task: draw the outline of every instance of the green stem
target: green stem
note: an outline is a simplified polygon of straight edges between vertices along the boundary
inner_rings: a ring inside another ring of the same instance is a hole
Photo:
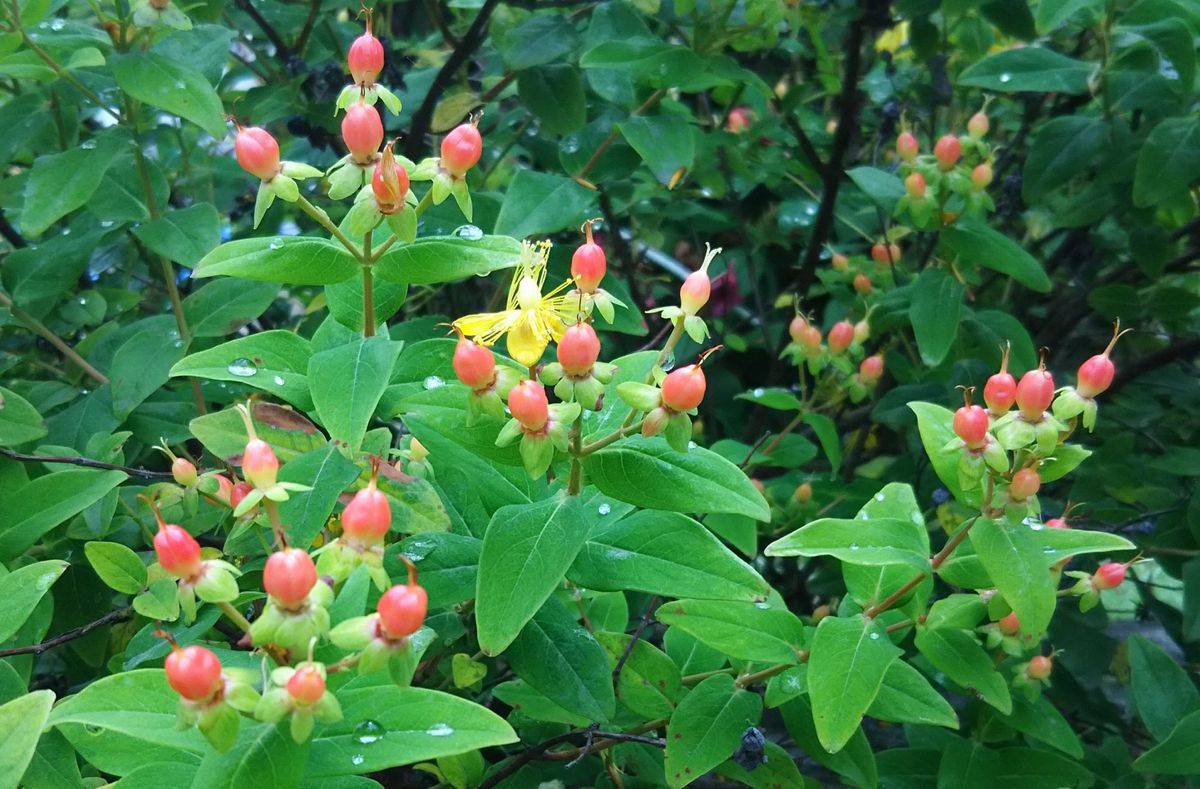
[[[19,18],[16,19],[16,27],[24,42],[57,76],[70,84],[82,94],[119,123],[124,119],[110,108],[100,97],[54,60],[52,56],[40,47],[24,29],[20,28]]]
[[[78,366],[86,374],[98,383],[103,385],[109,383],[109,379],[85,360],[61,338],[37,319],[15,304],[7,294],[0,292],[0,305],[6,307],[15,318],[48,342],[70,361]]]
[[[263,498],[264,507],[268,515],[269,519],[275,538],[280,549],[286,548],[288,544],[286,538],[286,533],[282,522],[277,503],[274,500]]]
[[[610,434],[580,448],[578,454],[579,457],[583,457],[603,448],[628,435],[639,430],[642,424],[642,420],[639,420],[635,423],[625,425]]]
[[[244,633],[249,634],[251,630],[250,622],[228,602],[221,602],[216,604],[223,614],[241,629]]]
[[[572,458],[567,490],[569,495],[577,495],[581,492],[583,475],[580,457],[583,448],[582,441],[582,425],[583,417],[582,412],[573,425],[570,436],[570,451]]]
[[[362,253],[358,246],[335,225],[325,211],[313,205],[304,195],[300,194],[297,199],[296,205],[325,229],[335,238],[340,241],[347,250],[360,262],[365,262]]]
[[[362,268],[363,306],[363,337],[373,337],[375,333],[374,299],[373,294],[373,274],[371,264],[366,262]],[[364,235],[362,259],[368,262],[372,259],[371,251],[372,231],[368,230]]]

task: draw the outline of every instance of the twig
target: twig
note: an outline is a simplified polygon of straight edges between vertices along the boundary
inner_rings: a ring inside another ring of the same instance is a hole
[[[172,473],[155,471],[141,468],[137,468],[108,463],[81,456],[47,456],[21,453],[5,448],[0,448],[0,454],[13,460],[27,462],[65,464],[97,469],[122,471],[131,476],[149,480],[169,479],[173,477]]]
[[[621,742],[639,742],[657,747],[665,747],[665,743],[659,738],[639,737],[643,733],[664,727],[668,724],[669,719],[659,719],[639,726],[629,733],[599,732],[597,725],[571,731],[549,738],[533,746],[518,754],[479,784],[478,789],[491,789],[532,761],[542,759],[553,761],[572,761],[588,753],[594,753],[605,750]],[[603,736],[603,740],[590,742],[587,747],[549,753],[550,749],[578,737],[589,737]]]
[[[97,382],[105,385],[109,383],[109,379],[85,360],[68,344],[40,321],[15,304],[7,294],[0,292],[0,306],[6,307],[15,318],[48,342],[70,361],[77,365],[81,370]]]
[[[772,98],[772,104],[779,113],[797,141],[802,152],[817,172],[822,173],[826,172],[827,166],[821,160],[811,139],[800,124],[791,113],[784,108],[782,102],[777,98]]]
[[[131,617],[132,608],[128,606],[115,610],[96,620],[63,633],[40,643],[0,650],[0,658],[26,654],[34,654],[39,655],[48,650],[60,645],[82,637],[101,627],[111,624],[124,621]]]
[[[318,13],[322,4],[321,0],[310,0],[310,6],[308,15],[300,32],[296,40],[294,48],[297,56],[301,56],[305,49],[312,32],[314,28]]]
[[[981,516],[976,516],[969,521],[955,533],[940,551],[931,560],[930,571],[921,571],[902,586],[882,601],[864,611],[863,616],[869,619],[874,618],[894,605],[910,591],[922,582],[931,572],[935,572],[966,537],[970,529]]]
[[[276,54],[285,64],[292,53],[291,48],[274,28],[261,14],[250,0],[237,0],[236,5],[254,21],[276,50]]]
[[[620,133],[619,129],[615,124],[608,136],[599,144],[591,156],[580,171],[575,177],[578,180],[585,180],[587,175],[596,164],[604,153],[616,140]],[[653,93],[639,106],[631,112],[631,117],[636,117],[652,109],[667,93],[666,88],[660,88]]]
[[[652,619],[652,614],[659,602],[659,596],[653,595],[650,599],[642,618],[632,634],[631,638],[616,662],[612,675],[612,681],[615,689],[619,688],[620,675],[624,666],[645,629]]]

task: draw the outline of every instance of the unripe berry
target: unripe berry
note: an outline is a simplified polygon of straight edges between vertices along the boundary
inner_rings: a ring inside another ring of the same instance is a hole
[[[699,365],[693,364],[674,370],[664,378],[661,386],[663,404],[676,412],[688,411],[698,406],[703,400],[706,390],[706,376]]]
[[[292,700],[298,705],[304,707],[311,706],[321,699],[326,690],[326,680],[317,666],[310,663],[306,663],[299,666],[289,679],[287,683],[287,691]]]
[[[796,502],[802,505],[806,504],[812,499],[813,491],[811,483],[805,482],[798,485],[793,495]]]
[[[244,170],[263,180],[271,180],[280,170],[280,153],[278,144],[271,134],[261,127],[244,127],[239,129],[235,139],[235,151],[238,163]]]
[[[807,320],[802,315],[796,315],[790,322],[788,328],[788,333],[793,343],[800,344],[804,331],[809,324]]]
[[[381,596],[377,606],[382,631],[385,636],[391,639],[397,639],[407,637],[419,630],[424,621],[427,610],[427,594],[424,588],[416,584],[395,584]]]
[[[374,84],[377,77],[383,68],[385,55],[383,46],[379,39],[371,33],[369,19],[367,30],[353,41],[348,51],[347,58],[348,68],[356,85],[370,86]]]
[[[194,576],[201,570],[201,548],[198,542],[185,530],[180,525],[161,523],[154,537],[153,542],[159,564],[171,575],[186,579]]]
[[[390,505],[385,495],[376,486],[373,478],[367,486],[357,491],[342,512],[341,521],[344,535],[360,541],[370,543],[376,543],[382,540],[389,530],[391,523]]]
[[[981,406],[968,404],[961,407],[955,412],[953,419],[953,428],[956,435],[972,450],[982,449],[986,444],[989,426],[989,418],[987,413]]]
[[[494,354],[490,349],[464,337],[457,342],[452,361],[454,371],[461,382],[475,391],[487,389],[493,384],[496,376]]]
[[[1010,486],[1010,496],[1017,501],[1023,501],[1037,494],[1041,484],[1040,476],[1033,468],[1023,468],[1014,473]]]
[[[798,342],[808,355],[812,355],[820,351],[822,339],[822,334],[819,328],[812,325],[807,325],[801,332]]]
[[[263,571],[263,589],[273,598],[286,609],[297,609],[307,598],[309,593],[317,582],[317,572],[314,562],[306,551],[298,548],[287,548],[274,553],[268,558]]]
[[[864,344],[870,337],[870,324],[866,319],[862,319],[854,324],[854,340],[860,344]]]
[[[1044,527],[1055,529],[1069,529],[1070,527],[1063,518],[1051,518],[1044,522]]]
[[[1103,352],[1090,358],[1079,367],[1077,378],[1077,392],[1084,397],[1093,398],[1107,390],[1112,384],[1115,374],[1115,367],[1110,358],[1111,352],[1122,334],[1119,320],[1114,327],[1114,335]]]
[[[354,161],[360,164],[368,164],[373,160],[383,141],[384,133],[382,121],[378,110],[373,106],[360,101],[350,105],[342,121],[341,128],[343,140]]]
[[[441,165],[454,176],[461,177],[480,160],[482,149],[482,138],[478,129],[473,123],[466,123],[460,125],[447,134],[441,144]]]
[[[228,477],[216,473],[213,477],[217,484],[217,489],[215,493],[211,494],[212,498],[228,506],[233,506],[231,502],[233,489],[234,485]]]
[[[178,457],[173,460],[171,470],[174,481],[178,484],[185,486],[190,486],[196,483],[198,476],[196,466],[185,458]]]
[[[407,172],[395,161],[390,142],[385,148],[383,154],[374,171],[371,184],[380,212],[386,214],[394,213],[402,205],[409,188],[409,178]]]
[[[606,272],[606,258],[603,248],[590,240],[577,248],[572,256],[571,273],[578,288],[585,293],[595,292]]]
[[[861,295],[868,295],[872,290],[873,286],[869,277],[866,274],[860,273],[854,277],[852,284],[855,291]]]
[[[859,374],[860,381],[867,386],[874,386],[881,379],[884,369],[884,360],[882,355],[877,354],[867,357],[860,363]]]
[[[873,260],[881,267],[892,265],[899,263],[901,259],[901,251],[899,246],[893,243],[889,244],[878,242],[872,246],[870,253]]]
[[[600,340],[591,325],[580,322],[567,329],[557,347],[557,358],[567,374],[578,377],[589,374],[598,358],[600,351]]]
[[[978,165],[972,169],[971,178],[972,185],[978,190],[985,189],[993,181],[993,170],[990,164],[985,162]]]
[[[845,273],[849,268],[849,260],[847,256],[843,254],[835,252],[831,258],[831,265],[836,272]]]
[[[548,421],[548,400],[543,386],[538,382],[531,380],[524,380],[512,389],[509,395],[508,405],[513,417],[528,431],[535,432],[542,430]]]
[[[1053,668],[1052,660],[1048,657],[1039,655],[1034,657],[1030,660],[1026,669],[1026,674],[1030,679],[1037,680],[1042,680],[1049,677]]]
[[[906,191],[909,196],[919,199],[924,199],[926,192],[926,181],[923,175],[919,172],[913,172],[906,177],[904,182]]]
[[[1040,421],[1045,411],[1050,405],[1053,399],[1055,387],[1052,375],[1041,365],[1038,369],[1029,371],[1023,375],[1015,390],[1015,401],[1023,417],[1028,421]]]
[[[836,355],[843,353],[852,343],[854,336],[854,327],[849,321],[843,320],[835,324],[830,330],[828,336],[828,344],[830,352]]]
[[[727,119],[726,126],[726,130],[732,133],[740,133],[746,130],[751,124],[753,119],[752,114],[749,108],[744,106],[739,106],[730,110]]]
[[[1017,615],[1013,612],[1000,619],[998,622],[999,629],[1002,634],[1011,636],[1016,634],[1020,631],[1020,627]]]
[[[982,110],[972,115],[967,124],[968,135],[973,139],[978,140],[982,139],[988,133],[990,126],[990,122],[988,117]]]
[[[680,301],[683,311],[688,315],[696,315],[703,306],[708,302],[711,289],[711,282],[706,268],[688,274],[680,290]]]
[[[961,144],[957,137],[951,134],[946,134],[939,138],[935,144],[934,153],[936,159],[941,170],[947,171],[953,168],[961,156]]]
[[[233,485],[230,494],[230,499],[229,503],[231,508],[236,510],[240,504],[245,498],[254,488],[250,483],[244,481],[240,481]]]
[[[246,445],[241,462],[243,475],[248,482],[258,489],[264,489],[272,487],[276,484],[279,465],[278,459],[269,444],[261,439],[253,438]]]
[[[999,417],[1008,411],[1015,401],[1017,385],[1013,376],[1007,370],[1009,349],[1005,347],[1002,356],[1002,362],[1000,371],[990,376],[985,385],[983,394],[984,400],[993,416]]]
[[[205,700],[213,696],[222,687],[221,663],[213,652],[201,646],[192,645],[172,651],[166,658],[164,667],[168,684],[184,699],[197,702]]]
[[[919,145],[915,136],[907,131],[903,131],[897,136],[896,146],[897,152],[901,159],[905,161],[912,161],[918,155],[919,149]]]
[[[1121,585],[1125,579],[1126,573],[1126,565],[1120,563],[1110,562],[1101,565],[1093,575],[1093,587],[1098,590],[1102,590],[1115,588]]]

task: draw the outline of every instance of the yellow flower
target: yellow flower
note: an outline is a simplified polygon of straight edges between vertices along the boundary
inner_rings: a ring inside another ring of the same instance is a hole
[[[507,350],[512,359],[528,367],[536,365],[550,342],[560,340],[566,327],[561,315],[565,310],[567,297],[559,294],[573,282],[568,279],[545,295],[541,293],[547,272],[548,254],[551,244],[547,241],[532,243],[526,240],[510,286],[505,309],[499,312],[467,315],[453,322],[453,326],[467,336],[486,346],[490,346],[507,333]]]

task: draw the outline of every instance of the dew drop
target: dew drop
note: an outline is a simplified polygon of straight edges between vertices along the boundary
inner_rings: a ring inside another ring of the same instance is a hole
[[[1006,83],[1010,82],[1012,78],[1011,74],[1006,72],[999,75],[999,81],[1002,83]]]
[[[277,250],[282,248],[284,244],[283,240],[280,238],[275,238],[269,245],[270,250]]]
[[[580,142],[578,136],[574,135],[569,135],[562,140],[562,149],[564,153],[569,154],[577,153],[580,149]]]
[[[50,25],[51,30],[57,31],[61,31],[65,26],[65,20],[56,17]]]
[[[99,223],[102,228],[111,228],[114,224],[114,220],[104,220]]]
[[[61,234],[61,235],[66,236],[71,234],[71,228],[67,227],[69,228],[64,228]]]
[[[874,498],[877,502],[881,502],[885,501],[885,496],[881,492],[876,494]]]
[[[185,83],[181,80],[177,80],[173,83],[175,88],[181,90],[185,88]]]
[[[611,505],[606,502],[600,504],[597,509],[598,515],[605,516],[611,513]]]
[[[457,237],[464,240],[475,241],[482,239],[484,235],[483,231],[475,225],[467,224],[459,227],[452,233]]]
[[[257,374],[258,370],[254,362],[249,359],[244,357],[240,357],[229,363],[227,369],[230,374],[240,377],[251,377]]]
[[[424,379],[423,385],[426,390],[431,390],[445,386],[445,381],[441,377],[434,375],[430,375]]]
[[[880,636],[878,632],[871,632],[869,636],[871,640],[877,640],[881,637]]]
[[[429,736],[440,737],[453,735],[455,731],[451,726],[445,723],[435,723],[426,730],[426,732]]]
[[[676,363],[675,355],[671,351],[663,360],[661,366],[662,370],[665,372],[672,370]]]
[[[856,551],[860,549],[860,546],[856,543],[852,543],[848,546],[851,551]]]
[[[1030,523],[1030,529],[1034,531],[1042,531],[1045,527],[1041,522]]]
[[[274,384],[278,386],[283,386],[285,383],[284,377],[277,375],[272,378]]]
[[[96,141],[92,139],[88,139],[81,143],[80,147],[87,150],[91,150],[96,148]]]
[[[755,603],[755,608],[762,610],[770,610],[770,604],[766,602],[761,601]]]
[[[181,339],[176,339],[172,344],[174,348],[182,348],[185,346],[185,342]]]
[[[754,389],[752,393],[754,397],[760,398],[765,394],[765,390],[760,387]]]
[[[1056,553],[1057,549],[1051,546],[1044,546],[1042,550],[1043,553],[1050,554]]]
[[[361,754],[353,754],[350,760],[353,766],[357,766],[361,765],[365,762],[365,757]]]
[[[383,738],[386,733],[385,727],[377,721],[368,719],[363,721],[356,725],[353,731],[353,739],[357,742],[363,744],[371,744]]]

